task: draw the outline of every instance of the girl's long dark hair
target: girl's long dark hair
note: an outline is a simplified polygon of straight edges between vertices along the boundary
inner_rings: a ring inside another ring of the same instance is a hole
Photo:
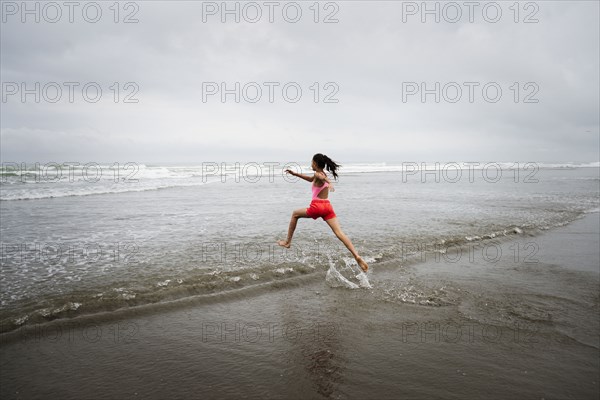
[[[325,155],[320,153],[318,153],[313,156],[313,159],[319,168],[324,169],[332,173],[333,177],[337,180],[337,175],[336,171],[341,166]]]

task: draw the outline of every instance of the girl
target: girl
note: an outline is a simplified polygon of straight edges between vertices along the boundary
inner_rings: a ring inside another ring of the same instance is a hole
[[[303,208],[293,211],[289,227],[287,240],[279,240],[277,243],[281,246],[290,248],[293,235],[299,218],[311,218],[316,219],[320,217],[330,226],[337,238],[341,240],[351,253],[365,273],[369,269],[368,265],[359,255],[349,239],[342,231],[335,213],[328,199],[329,185],[334,192],[332,184],[322,169],[326,168],[337,180],[337,175],[336,171],[340,166],[324,154],[318,153],[313,156],[311,168],[315,172],[314,176],[308,176],[296,173],[288,169],[285,172],[303,179],[309,182],[313,182],[312,189],[313,195],[309,208]]]

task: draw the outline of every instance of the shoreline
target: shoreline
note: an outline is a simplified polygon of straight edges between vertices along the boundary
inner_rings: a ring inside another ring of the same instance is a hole
[[[600,338],[597,322],[599,278],[598,266],[598,213],[590,213],[565,225],[534,236],[512,237],[498,244],[510,257],[493,262],[476,257],[452,258],[452,254],[414,263],[386,262],[369,277],[374,290],[330,288],[325,281],[325,273],[296,277],[293,282],[280,282],[286,289],[265,292],[250,289],[206,302],[182,299],[159,310],[139,310],[139,315],[107,316],[86,324],[84,317],[57,321],[33,327],[27,335],[15,331],[11,340],[3,334],[0,349],[2,363],[1,398],[39,398],[51,395],[66,398],[240,398],[474,398],[486,397],[550,398],[597,398]],[[515,248],[528,254],[524,244],[537,243],[536,262],[525,262],[525,256],[515,261]]]
[[[170,298],[164,293],[165,299],[157,301],[133,305],[108,307],[82,313],[69,308],[70,301],[57,308],[62,310],[63,315],[58,316],[52,315],[52,319],[43,318],[34,314],[34,321],[29,322],[19,325],[15,322],[7,321],[11,318],[16,320],[16,316],[6,318],[0,325],[0,343],[18,340],[18,336],[27,336],[29,331],[35,331],[41,325],[51,328],[53,324],[64,324],[68,330],[70,325],[78,325],[95,322],[105,322],[170,310],[193,305],[209,304],[218,301],[222,301],[239,296],[260,295],[262,290],[267,290],[272,287],[286,287],[299,285],[306,281],[311,282],[321,279],[322,272],[327,270],[327,266],[324,270],[316,269],[314,271],[298,270],[295,276],[285,277],[284,276],[262,282],[215,292],[201,293],[178,297]],[[527,228],[515,226],[505,228],[480,236],[465,237],[459,236],[429,243],[415,242],[400,242],[401,248],[400,255],[393,258],[386,256],[374,264],[376,268],[387,268],[390,264],[394,269],[398,264],[407,265],[418,264],[424,262],[434,254],[441,254],[447,259],[446,253],[475,249],[490,243],[503,242],[528,237],[537,237],[546,233],[573,223],[589,214],[589,212],[583,212],[572,220],[544,228]],[[172,290],[181,292],[182,288],[176,287]],[[71,300],[77,305],[81,299]],[[24,318],[29,321],[31,313]]]

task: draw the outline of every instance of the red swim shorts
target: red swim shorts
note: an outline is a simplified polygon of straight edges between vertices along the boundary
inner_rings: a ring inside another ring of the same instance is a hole
[[[321,217],[326,221],[332,218],[336,217],[336,215],[331,204],[328,199],[316,199],[311,201],[309,208],[305,209],[308,216],[314,219]]]

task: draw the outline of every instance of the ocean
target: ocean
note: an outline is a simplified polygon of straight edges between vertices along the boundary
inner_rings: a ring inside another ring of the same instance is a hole
[[[192,297],[202,298],[259,287],[264,291],[286,290],[284,283],[303,274],[313,280],[326,280],[329,286],[372,291],[376,300],[389,301],[389,290],[374,285],[369,289],[359,288],[355,275],[360,271],[351,255],[322,220],[300,219],[290,250],[275,245],[278,239],[285,239],[292,210],[309,206],[311,194],[310,183],[284,174],[281,170],[289,167],[305,174],[313,174],[306,162],[213,162],[193,164],[94,163],[74,165],[4,163],[0,182],[1,250],[0,283],[0,332],[12,331],[22,326],[143,306],[147,307]],[[343,163],[329,197],[344,232],[370,266],[368,277],[378,273],[378,265],[418,264],[427,253],[447,257],[449,250],[518,237],[529,238],[574,221],[590,213],[598,213],[600,198],[599,162],[550,164],[519,162]],[[393,294],[395,300],[437,307],[451,300],[445,292],[423,294],[419,287]],[[520,256],[535,256],[535,248],[523,248]]]

